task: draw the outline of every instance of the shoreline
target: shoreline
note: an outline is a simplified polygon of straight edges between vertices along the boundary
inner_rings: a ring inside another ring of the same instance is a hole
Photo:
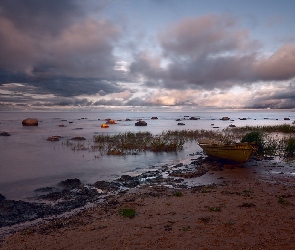
[[[252,161],[247,167],[230,168],[226,167],[222,170],[211,169],[203,176],[208,176],[216,181],[208,185],[193,185],[189,187],[181,184],[172,188],[167,184],[152,183],[131,187],[126,191],[111,195],[102,202],[68,217],[62,217],[49,221],[41,220],[40,224],[24,229],[6,237],[0,246],[1,249],[20,249],[24,245],[38,249],[47,244],[49,249],[136,249],[167,249],[172,246],[176,249],[195,249],[195,245],[202,249],[213,249],[222,246],[229,246],[221,249],[276,249],[280,247],[287,249],[293,249],[295,226],[295,217],[293,213],[295,202],[295,184],[293,175],[275,174],[269,171],[274,168],[284,169],[283,165],[276,166],[270,161]],[[134,209],[136,214],[133,219],[121,217],[118,211],[123,208]],[[83,235],[78,242],[75,238],[79,235]]]

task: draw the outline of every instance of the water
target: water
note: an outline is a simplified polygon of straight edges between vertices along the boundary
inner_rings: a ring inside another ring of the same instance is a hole
[[[10,137],[0,136],[0,193],[9,199],[25,199],[34,195],[33,191],[37,188],[55,185],[59,182],[68,178],[78,178],[84,183],[93,183],[98,180],[112,180],[126,173],[140,173],[162,165],[189,161],[192,155],[202,150],[194,143],[186,143],[183,151],[176,153],[157,153],[146,152],[139,155],[117,156],[106,156],[98,157],[98,152],[83,151],[75,151],[66,146],[66,140],[76,136],[82,136],[86,138],[85,145],[92,144],[93,136],[102,133],[112,134],[129,131],[133,132],[146,131],[157,134],[167,130],[198,129],[217,129],[215,127],[222,129],[231,124],[238,126],[274,125],[287,123],[291,124],[295,119],[295,113],[289,110],[261,110],[257,111],[247,110],[219,110],[211,112],[102,112],[0,112],[0,132],[4,131],[10,133]],[[30,117],[39,119],[39,127],[25,127],[21,125],[22,120]],[[118,124],[112,125],[107,129],[103,129],[99,126],[108,118],[116,120]],[[149,124],[145,127],[139,127],[134,125],[137,119],[143,119]],[[47,141],[48,136],[59,135],[64,137],[57,142]],[[221,121],[222,116],[229,116],[233,121]],[[176,119],[181,119],[185,126],[178,126]],[[197,117],[201,120],[187,120],[191,117]],[[287,116],[291,121],[284,121]],[[159,117],[152,121],[151,117]],[[127,117],[133,121],[125,121]],[[248,118],[242,121],[238,118]],[[62,123],[66,127],[59,127]]]

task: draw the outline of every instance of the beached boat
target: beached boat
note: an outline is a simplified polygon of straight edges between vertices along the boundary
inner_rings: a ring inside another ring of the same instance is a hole
[[[199,145],[208,156],[222,159],[234,162],[240,163],[244,163],[248,161],[251,156],[253,152],[253,146],[249,143],[239,143],[225,144],[221,142],[210,140],[199,140]]]

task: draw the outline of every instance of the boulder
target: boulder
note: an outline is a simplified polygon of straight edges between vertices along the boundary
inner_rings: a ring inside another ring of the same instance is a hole
[[[186,125],[183,123],[179,123],[176,125]]]
[[[158,117],[151,117],[151,119],[158,119]]]
[[[144,121],[141,120],[137,122],[136,121],[135,126],[147,126],[147,123]]]
[[[116,124],[116,122],[114,120],[110,119],[105,123],[110,124]]]
[[[58,183],[58,186],[63,187],[61,188],[71,189],[79,187],[82,184],[80,180],[76,178],[72,179],[67,179]]]
[[[38,126],[38,120],[35,118],[28,118],[24,120],[23,119],[22,124],[24,126]]]
[[[4,195],[0,194],[0,202],[5,200],[6,199]]]
[[[104,181],[98,181],[93,184],[95,187],[104,191],[115,191],[119,190],[120,186],[120,185],[121,184],[112,182]]]
[[[71,140],[86,140],[86,138],[82,137],[75,137],[71,138]]]
[[[46,139],[49,141],[59,141],[59,136],[51,136]]]
[[[1,131],[0,136],[12,136],[7,132],[2,132]]]
[[[101,128],[109,128],[109,125],[105,123],[101,125]]]

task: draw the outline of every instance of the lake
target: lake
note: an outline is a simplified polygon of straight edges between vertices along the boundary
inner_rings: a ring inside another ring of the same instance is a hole
[[[86,150],[72,150],[66,143],[68,139],[77,136],[86,137],[85,145],[93,145],[93,136],[100,134],[113,134],[127,132],[149,131],[154,134],[158,134],[168,130],[199,129],[222,129],[227,127],[231,124],[238,126],[276,125],[281,124],[292,124],[295,119],[295,113],[291,110],[217,110],[213,111],[153,112],[112,111],[80,112],[0,112],[0,132],[8,132],[12,136],[0,136],[0,192],[8,199],[27,199],[34,196],[34,190],[41,187],[54,186],[59,182],[68,178],[78,178],[84,183],[93,183],[99,180],[113,180],[124,174],[137,174],[154,169],[163,165],[184,162],[189,162],[193,155],[202,151],[196,143],[187,143],[182,151],[170,153],[157,153],[145,152],[138,155],[116,156],[100,156],[98,152]],[[35,127],[22,126],[22,120],[27,118],[37,118],[40,124]],[[115,120],[117,124],[111,125],[106,129],[100,128],[107,118]],[[59,141],[47,141],[48,136],[57,135],[64,137]],[[139,118],[147,122],[147,126],[141,127],[134,125]],[[219,120],[225,116],[230,117],[229,121]],[[185,126],[179,126],[177,122],[183,122]],[[191,116],[199,120],[189,120]],[[155,116],[159,119],[150,119]],[[126,121],[127,117],[132,121]],[[287,117],[291,120],[283,120]]]

